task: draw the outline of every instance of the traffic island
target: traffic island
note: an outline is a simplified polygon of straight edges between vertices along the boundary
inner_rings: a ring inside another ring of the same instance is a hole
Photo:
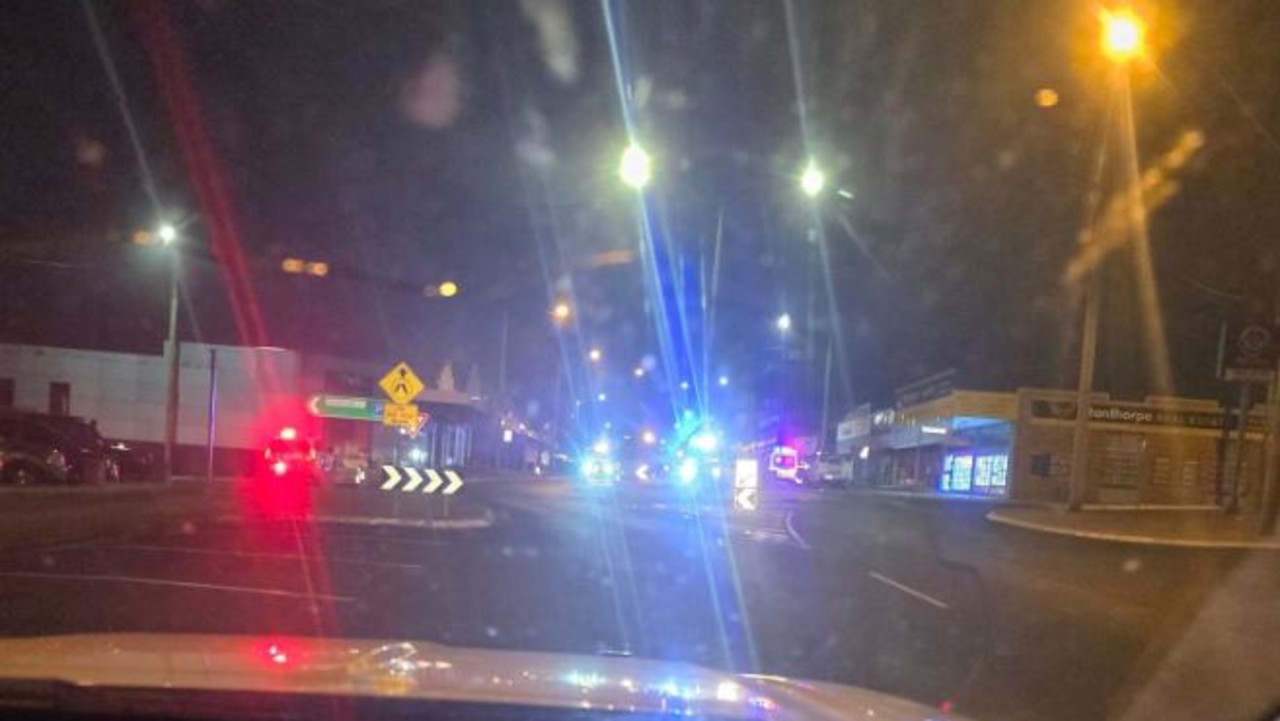
[[[489,507],[462,493],[450,496],[409,493],[398,490],[381,491],[376,487],[314,487],[251,483],[240,484],[235,494],[235,509],[224,516],[223,520],[242,522],[300,521],[329,526],[343,525],[398,529],[464,530],[486,528],[494,523],[494,515]]]
[[[986,516],[991,522],[1024,530],[1097,541],[1143,545],[1207,549],[1263,549],[1280,550],[1280,538],[1259,535],[1257,517],[1248,514],[1230,515],[1218,509],[1165,509],[1154,507],[1138,510],[1116,510],[1100,507],[1071,512],[1061,508],[1031,507],[1008,507],[991,510]]]

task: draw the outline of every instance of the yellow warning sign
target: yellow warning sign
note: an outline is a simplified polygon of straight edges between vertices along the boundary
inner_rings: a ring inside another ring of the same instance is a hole
[[[383,415],[383,424],[389,426],[397,426],[412,429],[416,428],[419,420],[419,414],[417,406],[413,403],[397,404],[388,403],[384,406]]]
[[[394,367],[379,381],[379,385],[391,400],[397,404],[407,404],[419,395],[425,388],[424,384],[406,363],[400,362]]]

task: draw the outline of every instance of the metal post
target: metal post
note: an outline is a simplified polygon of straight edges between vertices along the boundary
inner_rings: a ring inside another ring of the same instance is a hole
[[[1227,390],[1225,386],[1219,403],[1222,408],[1222,414],[1221,433],[1218,440],[1216,449],[1217,453],[1214,489],[1214,501],[1216,505],[1226,507],[1226,490],[1227,454],[1229,446],[1231,423],[1230,399],[1227,395]],[[1224,378],[1226,346],[1228,330],[1227,324],[1223,322],[1220,326],[1217,362],[1216,365],[1218,378]]]
[[[833,358],[833,336],[829,335],[825,363],[822,403],[821,432],[819,446],[820,453],[826,456],[829,421],[830,399],[830,386]]]
[[[499,372],[498,374],[499,396],[501,403],[505,404],[507,395],[507,376],[508,354],[509,330],[509,310],[504,310],[502,317],[501,328],[499,356]]]
[[[205,480],[212,483],[214,476],[214,453],[217,395],[217,352],[215,348],[209,348],[209,385],[207,409],[206,452],[207,450]]]
[[[1079,511],[1083,506],[1087,491],[1087,469],[1089,453],[1089,423],[1092,389],[1095,369],[1099,315],[1099,269],[1095,267],[1089,271],[1089,277],[1085,285],[1084,312],[1080,361],[1076,399],[1076,413],[1073,429],[1072,455],[1068,493],[1068,510]]]
[[[1251,384],[1243,381],[1240,385],[1240,397],[1238,413],[1236,454],[1229,498],[1225,509],[1227,513],[1232,514],[1239,512],[1240,490],[1247,439],[1247,423],[1249,408],[1251,402],[1250,397]]]
[[[1260,532],[1264,535],[1275,535],[1277,531],[1277,519],[1280,515],[1280,488],[1278,484],[1280,472],[1280,366],[1268,387],[1268,420],[1264,454],[1264,467],[1262,497],[1260,507]]]
[[[168,331],[165,349],[167,364],[167,374],[164,447],[164,469],[166,481],[172,481],[174,472],[174,454],[177,437],[179,398],[180,345],[177,338],[179,258],[177,248],[171,246],[168,321]]]
[[[1260,533],[1264,535],[1275,535],[1277,531],[1277,518],[1280,514],[1280,444],[1280,359],[1278,359],[1276,369],[1268,386],[1268,396],[1267,427],[1263,457],[1264,465],[1262,495],[1260,504],[1259,523]],[[1277,325],[1276,321],[1280,321],[1280,302],[1276,303],[1273,319],[1273,328]]]

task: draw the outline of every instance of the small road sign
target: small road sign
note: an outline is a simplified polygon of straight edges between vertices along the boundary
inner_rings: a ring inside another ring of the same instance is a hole
[[[434,494],[439,490],[442,495],[453,495],[465,484],[459,473],[451,469],[440,471],[433,469],[421,469],[388,465],[381,466],[386,477],[379,488],[384,491],[399,491],[409,493],[420,492],[426,494]]]
[[[1267,383],[1272,381],[1280,351],[1280,330],[1268,323],[1256,322],[1230,329],[1230,342],[1223,350],[1221,360],[1222,366],[1220,370],[1222,378],[1226,381]]]
[[[379,385],[382,389],[393,402],[399,404],[407,404],[414,400],[426,387],[421,380],[406,363],[400,362],[394,367],[379,381]]]
[[[383,410],[383,424],[389,426],[396,426],[409,429],[413,429],[417,426],[420,416],[417,406],[412,403],[388,403]]]
[[[735,461],[733,503],[735,510],[754,511],[759,508],[759,461],[753,458],[740,458]]]

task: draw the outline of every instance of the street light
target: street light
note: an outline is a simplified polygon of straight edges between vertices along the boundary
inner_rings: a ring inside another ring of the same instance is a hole
[[[1102,35],[1102,45],[1104,54],[1114,61],[1125,62],[1138,56],[1142,53],[1144,45],[1145,25],[1133,12],[1127,9],[1112,11],[1104,11],[1102,15],[1103,30]]]
[[[1067,509],[1076,512],[1083,508],[1088,492],[1089,426],[1099,331],[1101,277],[1096,266],[1089,270],[1084,283],[1082,298],[1083,310],[1080,354],[1075,403],[1076,412],[1073,422],[1072,448],[1067,491]],[[1127,62],[1143,52],[1145,29],[1143,22],[1129,10],[1122,9],[1113,12],[1105,11],[1102,15],[1102,49],[1104,54],[1124,70],[1128,69]],[[1082,233],[1081,243],[1094,243],[1091,226]]]
[[[633,376],[636,378],[643,378],[646,374],[645,370],[642,366],[638,366],[633,369]]]
[[[729,384],[729,379],[726,375],[721,375],[718,379],[718,385],[721,387],[727,387]]]
[[[594,363],[599,363],[602,359],[602,351],[598,348],[591,348],[588,354],[589,360]]]
[[[438,287],[438,294],[442,297],[448,298],[456,296],[459,291],[459,287],[457,283],[452,281],[444,281]]]
[[[823,190],[826,184],[826,176],[811,159],[803,171],[800,180],[800,185],[801,189],[805,195],[811,198],[817,197]]]
[[[177,230],[171,224],[164,224],[159,227],[157,231],[157,235],[163,245],[167,246],[173,243],[177,238]]]
[[[633,142],[623,152],[619,167],[619,176],[626,185],[638,190],[644,188],[649,182],[652,176],[651,159],[647,152],[640,146]]]
[[[786,335],[792,328],[792,319],[788,312],[780,314],[775,322],[776,327],[779,332]]]
[[[572,317],[572,308],[568,302],[560,301],[553,306],[550,314],[554,322],[558,324],[564,324]]]

